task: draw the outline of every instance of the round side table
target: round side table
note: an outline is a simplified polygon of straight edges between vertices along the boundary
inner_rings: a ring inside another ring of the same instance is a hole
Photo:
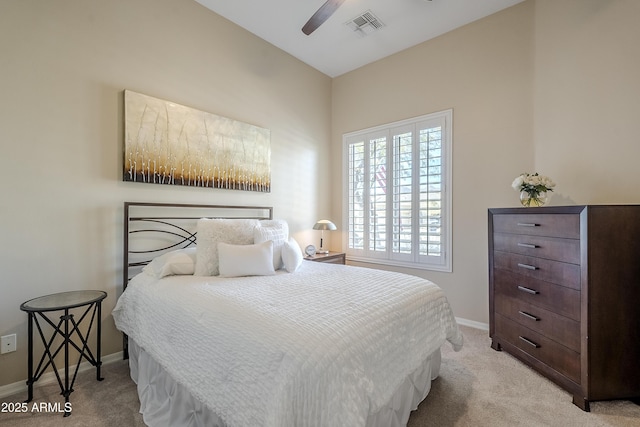
[[[52,367],[61,389],[61,393],[65,398],[64,417],[71,415],[69,397],[73,390],[73,385],[77,376],[80,364],[83,358],[96,368],[98,381],[103,380],[100,373],[101,363],[101,303],[107,296],[107,292],[95,290],[81,290],[53,294],[32,299],[21,304],[20,309],[28,313],[29,320],[28,327],[28,398],[26,402],[30,402],[33,398],[33,385],[48,367]],[[33,362],[33,329],[34,323],[44,346],[44,351],[34,373]],[[71,381],[69,373],[69,346],[73,347],[80,353]],[[61,350],[64,354],[64,384],[61,378],[54,360]],[[95,322],[97,330],[95,356],[91,351],[88,341],[89,335]],[[42,319],[53,328],[53,332],[50,336],[46,337],[41,324]],[[56,323],[48,317],[47,312],[64,311]],[[80,307],[85,307],[77,321],[71,310]],[[56,346],[52,343],[57,336],[62,337],[62,342]],[[87,325],[86,332],[81,332],[80,327],[83,323]]]

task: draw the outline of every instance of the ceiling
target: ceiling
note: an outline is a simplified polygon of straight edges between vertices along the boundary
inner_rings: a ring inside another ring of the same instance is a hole
[[[516,4],[524,0],[346,0],[328,20],[307,37],[301,30],[306,21],[324,4],[326,0],[194,0],[206,7],[327,75],[335,77],[425,41]],[[383,25],[374,32],[370,24],[355,30],[345,24],[369,10]]]

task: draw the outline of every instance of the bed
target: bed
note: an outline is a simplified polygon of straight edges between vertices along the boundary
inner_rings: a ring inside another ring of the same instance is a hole
[[[303,261],[299,245],[289,236],[287,223],[273,219],[270,207],[129,203],[125,203],[125,289],[112,313],[117,327],[125,334],[125,352],[129,358],[131,377],[137,384],[144,421],[151,426],[406,426],[410,413],[426,396],[440,369],[440,348],[447,340],[458,351],[464,342],[444,293],[436,284],[414,276],[358,267]]]

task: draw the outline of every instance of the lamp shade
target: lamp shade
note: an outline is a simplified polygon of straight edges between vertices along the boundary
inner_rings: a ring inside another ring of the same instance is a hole
[[[314,230],[327,230],[332,231],[337,229],[337,228],[334,223],[328,220],[318,220],[313,227]]]

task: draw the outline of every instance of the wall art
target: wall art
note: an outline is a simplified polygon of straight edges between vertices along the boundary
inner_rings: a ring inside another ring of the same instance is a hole
[[[125,123],[123,175],[124,181],[129,181],[168,185],[177,185],[265,192],[270,192],[270,130],[131,91],[124,90],[124,107]]]

